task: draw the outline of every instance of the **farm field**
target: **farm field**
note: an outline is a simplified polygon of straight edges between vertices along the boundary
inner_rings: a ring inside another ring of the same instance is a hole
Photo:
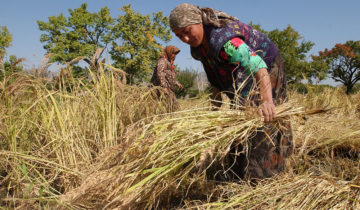
[[[59,1],[3,1],[0,17],[0,209],[84,209],[159,210],[258,209],[305,210],[310,209],[360,209],[360,30],[358,26],[360,1],[306,2],[302,1],[260,2],[229,0],[225,2],[211,1],[199,1],[188,4],[177,1],[77,1],[63,0]]]
[[[270,179],[263,180],[254,185],[240,180],[215,180],[208,177],[213,173],[223,173],[228,169],[215,167],[225,160],[230,144],[235,141],[246,145],[246,139],[264,123],[251,106],[242,111],[231,109],[225,104],[219,111],[211,111],[208,96],[204,94],[196,98],[180,99],[181,111],[169,112],[170,108],[163,97],[157,101],[149,88],[127,85],[121,70],[110,71],[110,67],[104,66],[91,83],[86,84],[76,81],[70,85],[61,81],[56,85],[43,78],[21,74],[9,76],[0,83],[0,161],[0,206],[4,208],[31,209],[100,209],[249,209],[360,209],[360,93],[347,95],[339,88],[318,90],[311,88],[307,94],[300,94],[295,91],[288,91],[289,101],[277,107],[278,121],[291,121],[295,145],[292,155],[288,158],[285,172]]]

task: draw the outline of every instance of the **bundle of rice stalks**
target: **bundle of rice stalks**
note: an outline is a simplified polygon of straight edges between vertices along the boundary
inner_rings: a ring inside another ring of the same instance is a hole
[[[304,141],[299,142],[300,154],[304,154],[304,152],[311,153],[317,152],[319,155],[319,152],[335,155],[334,153],[341,152],[348,153],[348,156],[353,156],[357,158],[358,155],[360,155],[360,121],[353,117],[345,117],[339,118],[335,117],[331,117],[327,115],[329,117],[324,117],[316,116],[311,118],[307,120],[306,124],[298,127],[297,128],[299,136],[298,137]]]
[[[338,88],[333,89],[331,88],[326,88],[320,92],[311,92],[305,95],[297,93],[296,91],[291,91],[289,95],[293,100],[297,100],[300,105],[308,109],[311,109],[319,107],[327,107],[332,109],[330,113],[337,114],[341,114],[356,115],[357,107],[359,107],[360,97],[360,93],[351,95],[346,95],[342,89]]]
[[[351,182],[342,181],[326,175],[320,176],[315,176],[311,174],[304,174],[302,175],[287,175],[276,177],[272,179],[266,180],[254,187],[246,184],[240,184],[232,183],[225,185],[220,185],[212,193],[217,196],[209,198],[209,200],[214,199],[215,201],[207,203],[203,203],[199,201],[188,202],[184,208],[189,209],[360,209],[360,186]]]
[[[329,111],[321,115],[317,115],[305,118],[301,121],[294,121],[293,124],[294,124],[293,128],[296,135],[295,141],[300,155],[307,153],[313,153],[327,155],[331,153],[334,155],[335,150],[352,153],[355,157],[360,151],[360,141],[359,136],[360,129],[359,112],[358,107],[360,107],[360,94],[347,95],[341,94],[342,90],[338,89],[325,89],[323,92],[315,96],[313,95],[309,95],[305,96],[292,94],[293,100],[297,100],[299,104],[305,107],[323,106],[330,107]]]
[[[102,157],[98,164],[94,173],[84,180],[81,186],[62,197],[63,201],[75,207],[96,208],[148,208],[170,205],[169,202],[175,202],[173,198],[184,198],[186,194],[191,193],[192,187],[196,187],[197,192],[210,189],[202,189],[201,179],[205,181],[206,169],[210,167],[216,162],[224,158],[233,143],[242,144],[247,148],[247,140],[259,129],[264,126],[262,119],[257,114],[257,110],[249,108],[244,111],[228,110],[218,111],[192,110],[171,115],[170,119],[157,120],[141,128],[141,132],[131,135],[138,140],[129,141],[128,146],[120,146],[121,151],[112,150],[108,156]],[[277,119],[274,124],[279,125],[282,120],[289,120],[289,117],[307,113],[300,108],[295,108],[290,102],[277,107]],[[202,168],[202,154],[209,154],[211,157]]]
[[[342,180],[350,181],[355,179],[360,172],[360,164],[359,160],[360,156],[360,122],[357,116],[346,112],[337,110],[318,115],[307,117],[306,120],[293,121],[293,125],[295,148],[292,164],[293,170],[300,174],[309,171],[313,171],[314,167],[332,176]]]

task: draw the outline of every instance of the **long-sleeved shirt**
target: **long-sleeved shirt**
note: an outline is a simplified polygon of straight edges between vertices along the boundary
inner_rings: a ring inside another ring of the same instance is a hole
[[[191,51],[192,57],[202,62],[210,84],[221,91],[225,91],[230,97],[233,97],[233,93],[240,91],[241,97],[246,97],[253,86],[253,76],[259,69],[264,68],[270,70],[275,60],[279,55],[278,49],[275,45],[266,35],[239,21],[234,21],[226,26],[219,28],[209,25],[204,25],[204,36],[207,40],[208,44],[208,49],[201,45],[198,47],[191,47]]]
[[[169,90],[174,91],[176,86],[177,86],[181,85],[176,81],[175,76],[175,71],[172,70],[172,66],[170,62],[164,57],[163,57],[158,60],[157,65],[155,68],[150,82],[154,85],[156,86],[160,86]]]

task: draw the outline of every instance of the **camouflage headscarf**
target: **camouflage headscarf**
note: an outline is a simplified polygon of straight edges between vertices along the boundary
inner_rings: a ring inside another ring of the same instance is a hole
[[[171,30],[174,31],[180,28],[185,27],[189,25],[198,24],[202,23],[206,25],[212,25],[216,27],[222,27],[226,25],[230,22],[238,19],[225,13],[225,12],[220,11],[210,8],[202,8],[192,4],[184,3],[179,5],[172,10],[170,14],[170,18],[169,18]]]
[[[165,47],[163,51],[162,57],[164,57],[168,59],[169,61],[171,60],[169,60],[172,54],[178,54],[180,51],[180,49],[175,46],[171,45],[169,45]]]

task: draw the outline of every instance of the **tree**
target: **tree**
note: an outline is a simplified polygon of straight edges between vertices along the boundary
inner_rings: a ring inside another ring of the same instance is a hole
[[[77,58],[82,57],[90,65],[94,63],[93,56],[99,48],[105,49],[110,42],[111,33],[110,33],[114,23],[114,19],[110,15],[109,8],[105,7],[100,9],[100,11],[93,13],[87,12],[87,4],[83,3],[80,7],[73,10],[69,9],[70,16],[66,18],[63,14],[56,16],[52,16],[48,18],[48,22],[37,21],[40,30],[46,32],[41,35],[40,42],[45,43],[44,48],[48,53],[52,53],[54,54],[51,59],[51,62],[57,62],[63,64],[70,62]],[[101,57],[103,51],[101,51],[95,62]]]
[[[4,56],[5,52],[6,52],[6,48],[8,48],[11,44],[12,39],[12,35],[9,32],[6,26],[0,26],[0,57]]]
[[[23,71],[23,65],[21,64],[24,60],[24,58],[18,58],[14,55],[10,55],[7,61],[6,59],[3,64],[3,67],[4,71],[1,71],[0,74],[0,81],[1,81],[5,78],[3,77],[7,77],[10,75],[14,73]]]
[[[360,79],[360,41],[354,41],[350,40],[343,44],[336,44],[331,50],[325,49],[324,51],[320,51],[318,56],[312,56],[314,61],[327,66],[332,79],[343,84],[346,88],[346,94],[350,94],[352,90],[355,85]]]
[[[255,25],[250,23],[254,28],[266,34],[275,44],[283,57],[285,65],[286,75],[288,82],[293,83],[300,83],[302,79],[308,79],[311,83],[313,76],[319,80],[325,79],[326,74],[324,72],[325,70],[321,68],[313,68],[310,62],[306,60],[306,55],[311,49],[315,44],[309,41],[305,41],[299,32],[298,32],[289,25],[285,29],[281,30],[277,29],[270,31],[266,31],[261,29],[260,25]]]
[[[150,73],[153,69],[160,54],[161,46],[158,41],[163,41],[168,42],[171,38],[168,22],[168,16],[163,16],[162,12],[153,13],[152,17],[149,15],[143,15],[133,10],[129,4],[120,9],[125,13],[117,17],[117,22],[112,31],[113,36],[112,47],[110,53],[112,58],[115,62],[115,66],[124,70],[128,75],[128,79],[129,83],[138,83],[149,79]]]
[[[301,80],[305,78],[311,81],[311,78],[317,75],[315,71],[311,68],[310,64],[306,59],[306,53],[310,51],[314,44],[313,42],[301,40],[303,41],[299,41],[304,38],[289,25],[287,28],[281,31],[277,29],[269,32],[268,36],[277,46],[281,53],[283,57],[286,68],[286,74],[288,81],[291,81],[299,83]]]
[[[21,58],[18,58],[11,54],[7,60],[5,59],[6,49],[7,48],[11,45],[12,37],[8,30],[5,26],[1,26],[3,27],[0,27],[0,81],[1,81],[6,77],[12,74],[12,73],[19,72],[23,70],[23,66],[19,64],[25,59]]]

